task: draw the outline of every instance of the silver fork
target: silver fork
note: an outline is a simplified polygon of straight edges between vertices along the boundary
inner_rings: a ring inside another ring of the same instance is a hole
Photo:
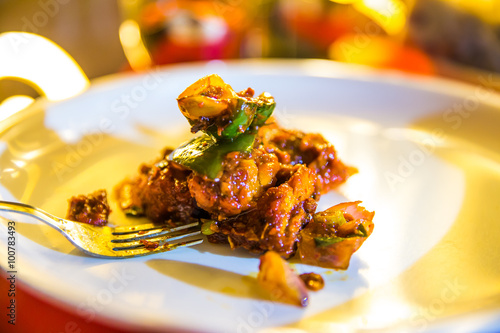
[[[0,201],[0,211],[7,211],[32,216],[56,229],[68,239],[75,246],[88,255],[103,258],[129,258],[159,253],[173,250],[177,248],[196,245],[203,242],[202,237],[185,241],[178,241],[191,236],[200,235],[199,221],[177,227],[153,224],[145,224],[134,226],[121,226],[116,228],[105,226],[95,226],[85,223],[75,222],[57,217],[40,209],[26,204],[4,201]]]

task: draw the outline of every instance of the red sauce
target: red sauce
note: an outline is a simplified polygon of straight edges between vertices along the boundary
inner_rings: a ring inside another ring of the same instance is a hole
[[[324,280],[321,275],[314,273],[304,273],[299,276],[304,282],[306,286],[309,290],[316,291],[323,289],[324,285]]]

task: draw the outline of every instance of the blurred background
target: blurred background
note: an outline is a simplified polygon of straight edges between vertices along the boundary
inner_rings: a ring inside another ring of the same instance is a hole
[[[81,68],[88,78],[92,79],[115,73],[144,71],[158,65],[215,59],[260,58],[320,58],[422,75],[452,78],[500,90],[500,0],[0,0],[0,40],[3,33],[18,31],[38,34],[52,40],[68,53]],[[44,45],[23,49],[35,65],[22,67],[23,59],[6,49],[18,49],[32,43],[30,39],[19,36],[0,44],[0,121],[32,102],[40,94],[48,95],[48,88],[55,86],[59,89],[75,87],[72,91],[81,91],[87,82],[70,82],[70,71],[63,63],[60,53],[45,52]],[[93,332],[109,332],[107,328],[96,329],[95,325],[75,316],[70,317],[61,310],[31,296],[20,289],[17,296],[24,308],[37,309],[28,313],[34,325],[39,325],[41,316],[54,323],[55,327],[68,327],[66,323],[78,322],[78,326]],[[37,74],[44,80],[44,84],[36,86],[25,83]],[[14,63],[19,64],[17,79],[11,79]],[[21,104],[6,104],[15,95]],[[19,324],[32,324],[21,320]]]
[[[211,0],[0,0],[0,32],[21,31],[39,34],[55,42],[71,55],[90,79],[122,71],[142,71],[157,65],[201,60],[264,57],[295,58],[322,58],[414,73],[450,77],[478,84],[488,84],[500,90],[499,80],[491,79],[486,83],[477,81],[479,76],[500,73],[500,0]],[[0,79],[0,103],[8,96],[19,94],[36,97],[40,92],[18,80]]]

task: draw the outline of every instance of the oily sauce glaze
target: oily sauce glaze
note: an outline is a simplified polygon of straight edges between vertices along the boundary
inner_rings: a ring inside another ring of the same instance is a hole
[[[105,190],[99,190],[87,195],[81,195],[75,196],[69,199],[69,207],[66,219],[90,224],[100,226],[107,224],[109,215],[111,210],[107,201],[107,194]]]
[[[338,158],[334,147],[318,134],[313,135],[281,128],[271,120],[268,125],[260,127],[252,152],[234,152],[227,154],[222,163],[222,175],[217,179],[211,179],[206,176],[191,171],[168,159],[169,150],[159,159],[150,164],[144,164],[140,167],[138,176],[126,180],[115,189],[120,205],[125,211],[132,210],[135,215],[143,215],[156,222],[162,222],[166,220],[188,220],[193,217],[213,220],[212,234],[208,235],[208,241],[215,243],[229,243],[232,248],[242,247],[254,253],[261,253],[268,250],[274,250],[284,257],[290,257],[295,251],[299,233],[310,221],[316,209],[317,201],[322,194],[343,183],[356,169],[344,165]]]
[[[276,104],[269,92],[254,97],[254,90],[250,88],[237,93],[217,75],[210,75],[199,80],[185,90],[177,99],[179,108],[190,124],[192,132],[204,133],[176,149],[166,148],[156,161],[141,165],[137,174],[115,186],[115,195],[121,209],[129,215],[146,217],[155,222],[162,223],[169,221],[188,223],[194,218],[203,221],[202,231],[211,243],[227,243],[233,248],[243,247],[253,253],[272,252],[282,258],[289,258],[297,252],[303,263],[338,269],[347,269],[351,256],[373,231],[373,213],[367,211],[356,202],[343,203],[316,214],[317,202],[322,195],[336,188],[357,171],[340,160],[334,147],[323,136],[280,127],[271,116]],[[91,197],[72,200],[68,216],[78,220],[105,205],[97,204],[93,207]],[[84,201],[89,212],[80,213],[73,207],[80,207]]]

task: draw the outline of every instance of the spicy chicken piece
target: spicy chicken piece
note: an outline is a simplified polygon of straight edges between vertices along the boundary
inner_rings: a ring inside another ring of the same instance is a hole
[[[75,196],[69,199],[69,207],[67,212],[66,219],[68,220],[86,223],[98,226],[102,226],[108,224],[108,217],[111,211],[110,207],[107,201],[107,194],[105,190],[99,190],[87,195],[81,195]]]
[[[360,201],[339,204],[319,213],[314,214],[313,219],[300,233],[297,253],[303,263],[329,268],[340,269],[347,269],[352,255],[363,243],[371,234],[374,228],[373,219],[374,213],[368,211],[359,205]]]
[[[268,250],[273,250],[285,258],[291,256],[295,251],[295,245],[300,231],[311,219],[317,205],[311,197],[315,190],[316,175],[314,171],[302,165],[285,166],[278,172],[276,185],[269,188],[258,200],[254,209],[221,221],[214,221],[214,225],[211,229],[214,233],[208,236],[208,241],[216,243],[225,243],[229,242],[232,248],[242,247],[254,253],[261,253]]]
[[[124,181],[115,188],[115,192],[119,202],[120,206],[127,214],[139,216],[144,215],[154,222],[164,222],[171,219],[178,221],[189,221],[192,216],[196,216],[199,211],[189,190],[187,181],[188,177],[192,172],[163,158],[150,165],[143,164],[139,170],[139,175],[132,179],[128,179]],[[171,151],[167,150],[163,156],[167,156]]]
[[[337,153],[333,145],[328,142],[322,135],[305,133],[300,131],[284,129],[274,123],[260,128],[255,145],[263,147],[269,152],[276,154],[280,162],[284,164],[303,164],[316,171],[317,177],[317,188],[319,193],[324,194],[335,188],[346,181],[349,177],[357,172],[356,168],[347,166],[338,158]]]
[[[194,173],[189,177],[188,182],[189,189],[198,206],[208,212],[218,220],[237,215],[255,206],[257,200],[265,190],[274,184],[276,180],[275,175],[281,167],[275,155],[266,153],[263,149],[256,149],[250,153],[238,152],[229,153],[223,160],[222,174],[220,179],[212,180],[205,176]]]

